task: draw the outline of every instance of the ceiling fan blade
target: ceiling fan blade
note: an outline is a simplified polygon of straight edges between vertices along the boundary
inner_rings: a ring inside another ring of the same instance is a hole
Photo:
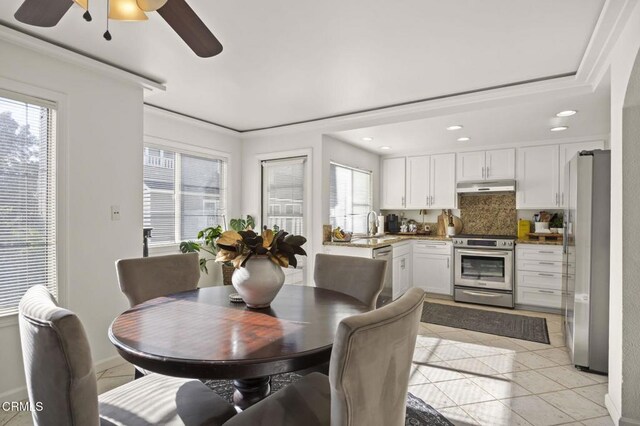
[[[160,15],[194,52],[200,57],[212,57],[222,52],[223,48],[221,44],[186,2],[185,0],[168,0],[166,4],[157,10]]]
[[[26,24],[42,27],[54,27],[61,19],[73,4],[73,0],[25,0],[13,16],[19,21]]]

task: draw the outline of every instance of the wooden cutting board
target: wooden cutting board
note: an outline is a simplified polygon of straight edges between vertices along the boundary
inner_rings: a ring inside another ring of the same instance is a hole
[[[448,218],[445,211],[443,210],[441,214],[437,216],[437,228],[436,232],[438,236],[445,236],[448,223]]]

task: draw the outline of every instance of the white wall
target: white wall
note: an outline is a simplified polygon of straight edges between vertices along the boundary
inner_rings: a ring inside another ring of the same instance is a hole
[[[149,106],[144,106],[144,139],[145,143],[175,147],[184,150],[218,155],[227,159],[228,163],[227,172],[227,221],[231,218],[240,217],[242,168],[242,143],[238,133],[194,119],[188,118]],[[222,276],[220,266],[209,260],[208,265],[209,274],[202,273],[199,283],[200,287],[222,284]],[[150,255],[159,255],[179,252],[178,245],[168,247],[156,248],[150,248]]]
[[[610,142],[612,154],[611,234],[610,313],[609,391],[605,401],[612,417],[621,424],[631,424],[632,419],[640,424],[640,407],[637,400],[629,402],[628,397],[633,395],[637,396],[637,390],[640,386],[639,378],[640,364],[637,360],[638,346],[638,330],[640,326],[638,311],[637,276],[631,277],[626,275],[632,266],[628,261],[637,262],[638,244],[638,234],[629,234],[625,228],[628,220],[637,220],[637,210],[631,210],[633,199],[637,200],[637,164],[629,163],[633,158],[637,158],[637,152],[640,148],[637,141],[628,140],[623,137],[623,110],[629,79],[640,44],[640,7],[637,3],[610,57],[611,101],[611,138]],[[635,350],[636,355],[626,358]],[[636,290],[627,294],[635,285]],[[635,386],[636,392],[630,392]]]
[[[60,228],[59,241],[61,300],[63,305],[77,312],[85,326],[95,362],[106,361],[117,354],[107,335],[109,324],[128,304],[119,290],[113,262],[120,257],[139,256],[141,251],[142,213],[142,191],[131,190],[142,185],[143,88],[133,82],[106,77],[77,65],[61,61],[4,41],[0,41],[0,87],[56,99],[60,102],[60,129],[59,174]],[[17,324],[0,327],[0,399],[4,401],[24,397],[24,378]],[[120,205],[121,221],[110,221],[110,205]]]

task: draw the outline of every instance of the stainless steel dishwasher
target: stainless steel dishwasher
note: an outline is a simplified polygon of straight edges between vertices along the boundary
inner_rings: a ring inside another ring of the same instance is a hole
[[[383,289],[378,298],[377,303],[377,307],[385,305],[393,300],[393,248],[390,245],[373,249],[372,256],[375,259],[387,260],[387,265]]]

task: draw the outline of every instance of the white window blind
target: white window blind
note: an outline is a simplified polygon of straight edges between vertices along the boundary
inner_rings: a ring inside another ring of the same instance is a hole
[[[30,286],[43,284],[57,297],[58,290],[56,252],[56,112],[52,105],[22,96],[4,97],[0,92],[0,316],[16,314],[19,301]]]
[[[330,222],[333,228],[339,227],[344,230],[360,234],[367,233],[367,225],[366,216],[368,212],[372,210],[372,187],[371,172],[357,169],[341,165],[334,163],[330,163]]]
[[[150,245],[176,243],[184,240],[195,239],[199,230],[212,226],[223,225],[226,214],[226,164],[224,160],[184,153],[169,149],[147,146],[144,151],[143,194],[144,227],[153,227]]]
[[[305,219],[304,215],[305,207],[304,203],[305,193],[305,177],[306,157],[296,157],[283,159],[263,161],[262,166],[262,225],[272,229],[276,228],[292,234],[305,236]],[[286,284],[306,284],[306,256],[296,256],[297,262],[297,269],[288,268],[284,270]],[[304,247],[307,251],[310,247]]]

